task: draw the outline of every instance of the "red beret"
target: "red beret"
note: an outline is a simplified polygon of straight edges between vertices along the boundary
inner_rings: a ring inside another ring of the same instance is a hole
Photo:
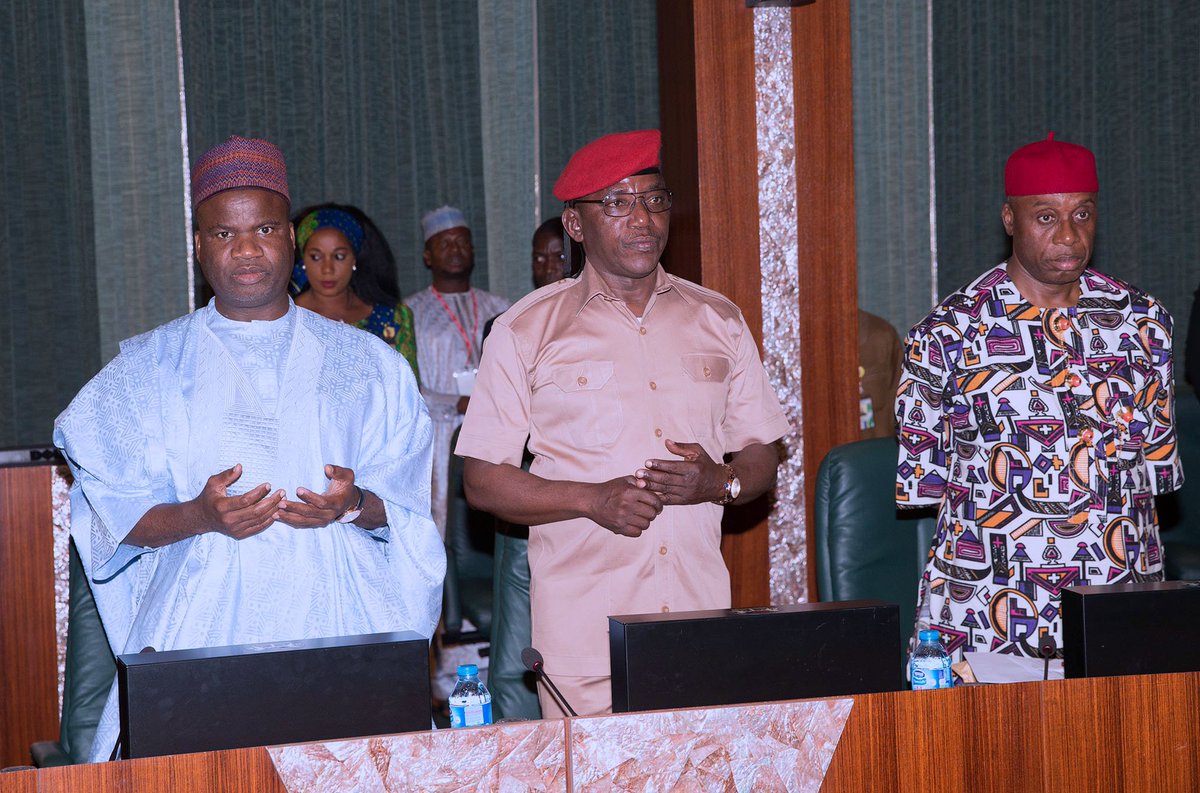
[[[660,166],[661,133],[658,129],[649,129],[608,135],[595,140],[576,151],[566,165],[554,186],[553,193],[559,200],[570,201],[608,187],[623,179],[642,171]]]
[[[1013,152],[1006,163],[1004,180],[1006,196],[1021,196],[1066,193],[1098,193],[1098,181],[1095,158],[1092,152],[1083,146],[1054,140],[1054,133],[1050,132],[1045,140],[1026,145]]]

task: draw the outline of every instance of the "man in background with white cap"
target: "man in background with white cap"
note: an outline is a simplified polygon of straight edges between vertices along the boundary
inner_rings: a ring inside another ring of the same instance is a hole
[[[653,129],[604,136],[575,152],[555,185],[554,195],[567,204],[561,219],[568,234],[583,246],[586,262],[580,275],[536,290],[495,321],[480,370],[478,385],[455,452],[463,457],[467,494],[473,505],[511,522],[530,525],[529,555],[533,642],[544,655],[545,668],[577,712],[584,715],[611,711],[608,615],[727,608],[731,601],[729,575],[719,551],[723,505],[750,501],[773,487],[779,459],[774,444],[790,427],[760,361],[756,344],[737,306],[719,294],[664,272],[659,260],[668,237],[672,196],[659,169],[660,133]],[[562,710],[543,689],[539,696],[544,716],[560,716]],[[526,441],[534,459],[528,473],[519,467]]]
[[[1173,416],[1172,319],[1160,302],[1140,289],[1090,268],[1098,210],[1098,179],[1094,154],[1083,146],[1049,138],[1016,149],[1005,165],[1001,221],[1012,242],[1012,255],[942,301],[908,336],[895,410],[900,445],[895,499],[900,507],[936,505],[940,512],[919,592],[917,629],[935,628],[957,661],[966,653],[998,653],[1037,658],[1043,643],[1061,645],[1061,592],[1068,586],[1163,580],[1163,559],[1153,498],[1183,484]]]
[[[434,426],[432,492],[432,512],[434,520],[443,537],[446,533],[447,481],[451,439],[466,410],[479,361],[485,323],[510,307],[510,301],[500,296],[470,286],[475,261],[471,233],[463,213],[455,207],[444,206],[426,213],[421,219],[425,239],[423,259],[432,276],[432,286],[412,295],[405,301],[413,311],[422,391]]]

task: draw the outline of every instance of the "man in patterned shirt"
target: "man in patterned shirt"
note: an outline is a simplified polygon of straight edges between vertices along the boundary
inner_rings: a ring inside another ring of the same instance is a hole
[[[1089,268],[1096,227],[1098,181],[1093,154],[1081,146],[1054,140],[1052,135],[1017,150],[1007,161],[1001,221],[1012,240],[1011,258],[949,296],[909,333],[895,408],[900,445],[896,497],[899,507],[939,505],[938,523],[920,586],[917,618],[940,631],[947,647],[959,660],[966,651],[1038,656],[1039,641],[1048,634],[1061,644],[1061,595],[1066,586],[1162,580],[1163,560],[1153,496],[1177,489],[1183,482],[1173,418],[1172,319],[1161,303],[1137,288]]]

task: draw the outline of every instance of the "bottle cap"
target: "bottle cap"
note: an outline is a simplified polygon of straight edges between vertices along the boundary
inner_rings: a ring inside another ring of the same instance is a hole
[[[476,664],[462,664],[457,667],[457,675],[461,677],[477,676],[478,672],[478,668]]]
[[[940,641],[940,632],[933,629],[919,631],[918,639],[923,642],[926,641]],[[460,668],[460,675],[461,673],[461,667]]]

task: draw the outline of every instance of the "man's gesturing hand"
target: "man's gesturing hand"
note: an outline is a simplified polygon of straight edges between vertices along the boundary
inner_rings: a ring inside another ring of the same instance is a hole
[[[201,492],[194,500],[206,530],[217,532],[238,540],[244,539],[263,531],[275,521],[277,511],[285,493],[282,489],[270,494],[270,484],[264,483],[239,496],[227,496],[227,488],[239,479],[242,473],[242,466],[238,464],[231,468],[212,475]]]
[[[650,459],[646,461],[646,468],[636,470],[635,475],[651,491],[659,495],[664,505],[680,505],[704,503],[722,498],[727,477],[723,466],[713,461],[701,445],[694,443],[677,443],[668,439],[665,443],[667,450],[683,458],[679,460]]]
[[[648,528],[652,520],[661,512],[663,504],[660,498],[632,476],[625,476],[594,485],[594,497],[588,516],[595,522],[618,535],[637,537]]]
[[[355,475],[353,470],[329,464],[324,468],[325,476],[330,479],[330,484],[324,493],[319,494],[302,487],[297,489],[296,494],[300,502],[285,500],[280,504],[278,520],[296,528],[319,528],[331,523],[357,503],[360,495],[354,485]]]

